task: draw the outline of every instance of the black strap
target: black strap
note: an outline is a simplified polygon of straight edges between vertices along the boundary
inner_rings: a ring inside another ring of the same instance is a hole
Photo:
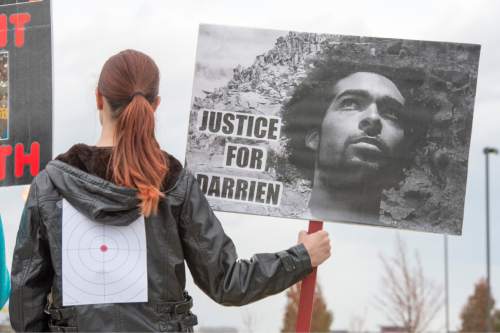
[[[78,332],[78,329],[75,327],[63,326],[48,324],[50,325],[48,325],[51,332]]]
[[[193,301],[191,297],[187,294],[184,295],[185,299],[185,300],[177,302],[167,302],[155,303],[155,305],[157,312],[163,313],[182,314],[189,312],[193,305]]]
[[[71,317],[73,314],[73,308],[52,308],[48,306],[43,310],[46,314],[50,315],[51,319],[58,321]]]

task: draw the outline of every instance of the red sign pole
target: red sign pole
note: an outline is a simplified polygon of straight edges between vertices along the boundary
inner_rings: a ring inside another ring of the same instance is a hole
[[[310,327],[312,314],[313,304],[313,298],[315,289],[317,268],[314,268],[312,272],[302,281],[301,286],[301,291],[298,312],[296,330],[297,333],[306,333],[310,332]],[[310,220],[309,223],[308,233],[310,234],[323,229],[323,221],[314,221]]]

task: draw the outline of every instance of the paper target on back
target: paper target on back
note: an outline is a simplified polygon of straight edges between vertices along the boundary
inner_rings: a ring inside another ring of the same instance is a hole
[[[147,302],[147,256],[144,217],[142,216],[128,226],[111,226],[93,221],[76,210],[70,203],[63,199],[62,254],[63,306],[89,304],[141,302]]]

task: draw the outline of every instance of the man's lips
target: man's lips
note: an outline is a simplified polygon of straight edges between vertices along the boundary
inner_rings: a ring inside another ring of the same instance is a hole
[[[377,156],[383,155],[387,156],[388,149],[384,143],[380,140],[376,138],[363,136],[365,137],[359,137],[351,140],[348,144],[353,146],[358,149],[369,152],[369,153]]]

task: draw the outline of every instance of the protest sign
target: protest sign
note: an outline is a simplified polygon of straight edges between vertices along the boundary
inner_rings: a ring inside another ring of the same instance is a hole
[[[200,186],[215,210],[280,217],[345,222],[461,235],[469,148],[480,45],[266,30],[212,25],[200,25],[186,159],[186,165],[195,174]]]
[[[29,184],[31,181],[52,157],[52,78],[50,0],[26,1],[0,1],[0,186]]]

